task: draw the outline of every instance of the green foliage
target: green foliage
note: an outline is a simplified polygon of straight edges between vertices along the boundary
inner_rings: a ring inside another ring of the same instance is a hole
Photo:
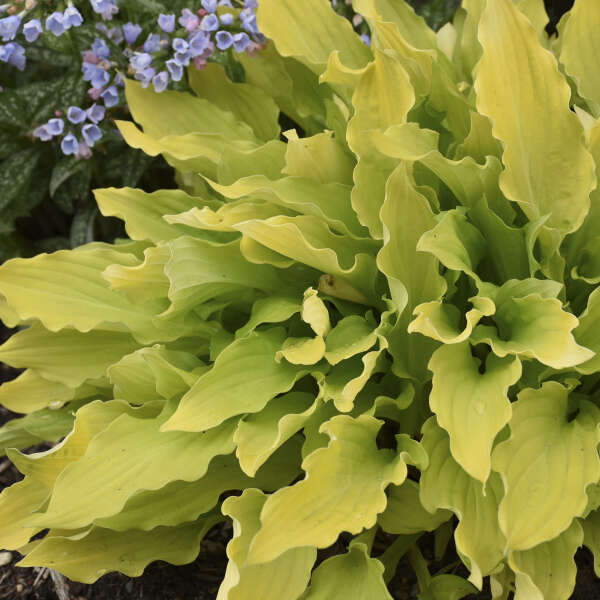
[[[98,210],[122,220],[131,239],[8,261],[0,269],[0,316],[7,325],[26,327],[0,348],[0,358],[25,373],[0,389],[0,402],[25,416],[0,430],[6,452],[26,478],[0,495],[0,545],[24,553],[23,566],[47,566],[86,583],[113,569],[137,576],[151,560],[192,561],[203,536],[214,524],[229,518],[235,526],[219,600],[256,597],[284,599],[391,598],[387,586],[404,554],[415,572],[422,600],[460,599],[489,581],[495,598],[568,600],[575,583],[574,551],[583,543],[600,557],[599,360],[598,166],[600,162],[600,91],[593,61],[600,4],[577,1],[557,40],[547,38],[542,0],[465,0],[455,19],[436,34],[404,1],[356,0],[354,6],[371,28],[370,49],[325,0],[260,0],[259,25],[271,41],[259,57],[241,57],[246,82],[232,83],[218,64],[190,77],[191,92],[155,92],[128,81],[127,96],[134,122],[117,123],[127,142],[153,156],[161,154],[176,171],[180,189],[147,193],[130,188],[97,190]],[[431,572],[416,543],[427,532],[434,532],[442,548],[450,533],[469,577]],[[41,440],[57,440],[68,434],[48,452],[25,454],[17,451]],[[316,565],[317,550],[328,548],[328,558]],[[383,555],[374,549],[393,540]]]

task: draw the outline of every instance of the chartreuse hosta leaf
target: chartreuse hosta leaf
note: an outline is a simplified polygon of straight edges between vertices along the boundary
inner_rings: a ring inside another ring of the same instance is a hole
[[[193,561],[199,553],[201,540],[212,527],[222,519],[219,515],[208,515],[196,522],[178,527],[158,527],[151,531],[131,530],[124,532],[119,532],[94,526],[80,534],[68,535],[51,533],[37,544],[32,544],[32,549],[20,563],[20,566],[39,566],[56,569],[73,579],[86,583],[93,583],[105,573],[118,570],[132,577],[140,576],[149,563],[156,560],[163,560],[175,564],[185,564]]]
[[[370,557],[367,546],[358,542],[351,545],[346,554],[334,556],[326,560],[314,571],[309,589],[301,599],[306,600],[326,600],[337,597],[358,600],[365,598],[376,600],[393,600],[383,580],[384,567],[379,560]]]
[[[200,377],[188,393],[184,395],[176,411],[162,426],[162,431],[202,431],[218,426],[231,417],[242,414],[261,412],[272,398],[291,389],[297,379],[304,374],[303,368],[284,361],[276,362],[276,354],[284,342],[284,333],[282,328],[275,328],[264,332],[256,332],[232,342],[218,357],[210,371]],[[215,396],[221,399],[219,403],[214,402]]]
[[[323,70],[332,51],[339,49],[342,62],[352,68],[364,66],[371,59],[371,52],[353,31],[349,22],[333,12],[327,0],[310,0],[303,6],[290,2],[278,2],[274,0],[265,0],[259,6],[257,17],[261,31],[275,43],[278,52],[281,56],[298,58],[319,75]]]
[[[439,425],[448,431],[452,456],[469,475],[485,484],[490,473],[492,445],[496,436],[511,419],[511,406],[507,393],[509,387],[517,382],[521,375],[521,364],[517,357],[499,358],[490,352],[484,364],[485,372],[480,374],[480,361],[472,356],[469,342],[442,346],[434,352],[428,366],[433,373],[433,386],[430,396],[430,407],[436,415]]]
[[[477,36],[483,48],[483,56],[477,68],[475,87],[478,111],[491,119],[493,135],[505,145],[502,160],[506,168],[500,176],[500,187],[507,198],[517,203],[531,221],[549,214],[546,225],[557,230],[563,235],[577,229],[581,224],[589,208],[589,194],[595,186],[594,166],[592,158],[584,143],[582,126],[569,106],[570,88],[560,73],[555,57],[540,45],[537,34],[527,19],[512,2],[504,0],[488,0],[482,14]],[[540,114],[553,115],[550,122],[539,119]]]
[[[508,563],[515,574],[515,600],[566,600],[571,597],[575,583],[577,570],[574,558],[577,548],[581,546],[583,539],[583,533],[581,525],[575,520],[567,530],[557,537],[528,550],[513,552],[509,555]]]
[[[510,422],[511,436],[495,448],[492,457],[492,468],[502,476],[506,493],[499,507],[499,522],[507,540],[507,548],[516,551],[527,550],[554,539],[568,528],[574,518],[583,514],[587,504],[586,487],[600,478],[600,461],[598,454],[600,410],[589,401],[577,399],[570,402],[568,389],[556,382],[546,382],[539,390],[527,389],[519,393],[519,399],[513,406],[513,415]]]
[[[320,430],[329,434],[331,440],[327,448],[321,448],[307,456],[302,466],[306,474],[305,479],[288,488],[281,489],[269,497],[260,513],[261,527],[250,545],[248,560],[254,564],[269,562],[291,548],[306,546],[326,547],[333,542],[342,531],[357,533],[374,525],[378,513],[382,512],[386,506],[385,487],[390,483],[401,484],[407,475],[406,461],[415,462],[422,467],[426,457],[418,444],[407,437],[398,436],[400,453],[377,449],[375,438],[382,423],[369,416],[358,417],[338,416],[323,424]],[[375,478],[366,475],[376,473]]]
[[[289,484],[300,473],[300,438],[295,438],[272,455],[267,462],[251,477],[243,473],[234,455],[218,456],[212,460],[205,475],[198,480],[190,482],[179,480],[173,481],[155,491],[142,490],[130,497],[121,511],[113,516],[96,519],[95,523],[100,526],[118,531],[126,531],[132,528],[150,530],[158,526],[174,526],[193,521],[214,508],[222,494],[228,491],[252,487],[267,490],[274,490]]]
[[[230,560],[217,596],[218,600],[243,600],[250,597],[278,600],[282,598],[296,600],[304,591],[310,578],[311,570],[316,558],[316,548],[310,547],[291,548],[271,561],[263,564],[248,564],[248,558],[253,538],[261,526],[260,515],[267,498],[259,489],[248,489],[239,497],[232,497],[223,502],[222,513],[233,518],[234,534],[227,547],[227,554]]]
[[[181,213],[201,204],[218,205],[217,201],[209,201],[196,197],[192,197],[180,190],[163,190],[150,194],[131,188],[109,188],[94,191],[94,194],[100,210],[104,216],[115,216],[125,221],[126,232],[132,240],[150,240],[154,242],[173,239],[190,231],[180,225],[170,225],[163,219],[164,215]]]
[[[482,483],[468,475],[452,457],[448,435],[437,423],[434,416],[423,427],[423,446],[429,457],[429,467],[423,472],[420,482],[420,501],[429,512],[433,513],[438,509],[447,509],[455,513],[460,521],[455,533],[455,541],[458,552],[464,560],[471,572],[470,581],[480,589],[482,584],[482,577],[494,572],[503,559],[506,541],[498,523],[498,506],[503,494],[502,483],[497,474],[492,473],[487,482],[484,490]]]
[[[594,558],[594,570],[597,576],[600,576],[600,511],[596,509],[589,514],[581,522],[584,534],[583,543],[592,553]]]
[[[600,6],[596,3],[578,1],[570,12],[569,17],[561,33],[561,41],[560,60],[567,72],[576,82],[578,92],[586,101],[589,108],[596,118],[600,116],[600,76],[594,66],[593,57],[597,55],[599,50],[597,38],[594,34],[600,24]]]
[[[103,517],[108,517],[118,513],[133,494],[141,490],[156,490],[174,480],[194,481],[205,475],[210,461],[216,456],[233,452],[232,434],[236,426],[235,419],[224,423],[200,436],[186,432],[160,432],[163,418],[141,420],[128,415],[121,415],[102,432],[90,441],[84,457],[66,467],[57,479],[46,511],[32,518],[32,523],[53,528],[74,528],[86,526]],[[86,475],[91,470],[96,474],[93,480]],[[113,456],[119,458],[107,462],[106,456]],[[81,492],[75,495],[71,491],[76,488]]]

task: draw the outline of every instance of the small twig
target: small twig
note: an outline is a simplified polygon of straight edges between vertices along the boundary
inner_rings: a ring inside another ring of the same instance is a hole
[[[59,600],[70,600],[69,588],[63,575],[52,569],[49,569],[52,579],[54,583],[55,589]]]
[[[33,583],[33,588],[35,588],[40,584],[41,580],[46,579],[49,573],[47,568],[40,568],[37,576]]]

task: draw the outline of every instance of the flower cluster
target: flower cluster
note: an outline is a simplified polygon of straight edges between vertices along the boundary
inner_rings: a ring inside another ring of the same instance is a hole
[[[55,118],[50,119],[47,123],[36,128],[33,132],[33,136],[45,142],[57,137],[61,139],[60,148],[66,156],[73,155],[79,158],[91,158],[91,148],[103,137],[103,133],[98,124],[104,119],[106,112],[104,107],[95,103],[87,110],[74,106],[69,107],[67,111],[67,122],[62,118],[63,114],[60,110],[55,113]]]
[[[159,94],[167,88],[170,81],[179,82],[183,76],[183,69],[193,64],[197,69],[202,69],[216,49],[223,52],[231,49],[237,53],[252,53],[259,49],[264,42],[256,23],[257,0],[245,0],[243,6],[237,7],[229,0],[201,0],[202,7],[195,12],[187,8],[183,9],[179,17],[174,14],[159,14],[157,21],[160,32],[149,34],[141,48],[129,54],[129,73],[145,87],[151,83]],[[137,37],[142,31],[136,30],[131,33]],[[128,23],[132,29],[136,26]]]
[[[83,18],[79,10],[70,2],[64,11],[54,11],[46,17],[44,27],[40,18],[25,19],[37,5],[36,0],[31,0],[25,3],[25,8],[20,14],[10,14],[6,17],[0,19],[0,39],[7,44],[0,44],[0,61],[10,64],[21,70],[25,70],[26,62],[25,49],[20,43],[13,41],[20,32],[27,42],[32,43],[36,41],[45,29],[57,37],[63,34],[72,27],[80,27],[83,23]],[[15,8],[9,5],[0,6],[0,14],[5,11],[11,11]]]
[[[133,77],[145,87],[151,85],[159,93],[183,80],[186,67],[202,69],[216,53],[238,54],[245,53],[253,55],[266,43],[257,26],[256,16],[257,0],[193,0],[197,5],[193,8],[184,8],[178,13],[159,14],[152,22],[114,22],[113,18],[120,12],[115,0],[89,0],[78,2],[79,9],[69,0],[59,11],[38,0],[14,0],[0,8],[0,60],[23,70],[26,65],[26,43],[36,43],[41,35],[60,37],[71,29],[86,25],[87,31],[96,31],[95,38],[91,46],[81,52],[81,68],[83,80],[89,83],[88,94],[94,105],[90,108],[69,107],[66,122],[61,111],[57,111],[55,117],[33,131],[34,137],[45,142],[59,137],[62,153],[87,158],[93,145],[103,136],[98,124],[107,109],[124,106],[123,76]],[[100,109],[104,112],[99,119],[94,116]],[[98,22],[94,15],[99,15],[103,21]],[[82,125],[76,132],[73,127]]]

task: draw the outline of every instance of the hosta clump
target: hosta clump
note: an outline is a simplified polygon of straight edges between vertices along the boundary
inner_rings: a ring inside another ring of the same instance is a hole
[[[424,599],[460,598],[490,579],[493,597],[567,599],[575,583],[574,551],[584,543],[598,558],[600,533],[597,387],[600,343],[599,195],[595,170],[600,160],[600,88],[593,46],[600,4],[577,0],[557,39],[546,38],[543,1],[465,0],[453,23],[434,34],[402,1],[355,0],[355,8],[369,23],[373,44],[368,48],[325,0],[261,0],[257,24],[271,41],[258,58],[242,57],[246,83],[231,83],[218,64],[188,74],[195,95],[173,92],[158,95],[131,81],[126,91],[135,123],[119,123],[126,142],[152,155],[162,154],[177,171],[181,189],[148,194],[132,189],[101,189],[95,194],[102,214],[123,218],[130,240],[10,261],[0,268],[1,315],[6,325],[27,325],[0,349],[1,360],[27,371],[0,390],[2,404],[25,415],[0,431],[9,456],[26,477],[0,496],[1,545],[24,553],[23,566],[49,566],[88,583],[111,569],[137,576],[150,561],[160,559],[179,564],[195,559],[203,535],[217,522],[231,518],[234,530],[219,599],[391,598],[386,586],[407,551]],[[454,526],[454,542],[471,580],[427,571],[416,542],[423,533],[435,531],[440,545]],[[65,437],[49,451],[26,455],[14,449]],[[337,542],[337,552],[315,566],[318,551]],[[293,124],[280,136],[279,121]],[[393,541],[381,555],[382,540]]]

